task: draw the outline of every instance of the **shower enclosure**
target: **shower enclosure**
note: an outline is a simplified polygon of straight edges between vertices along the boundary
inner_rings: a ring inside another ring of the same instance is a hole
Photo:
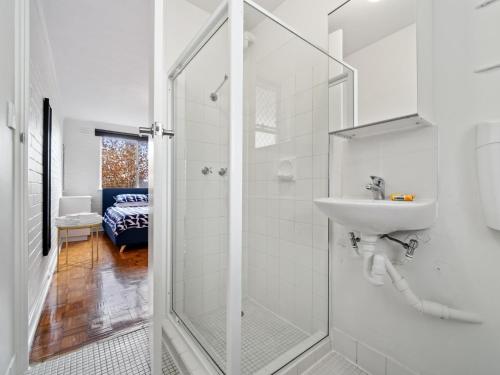
[[[202,31],[180,57],[169,72],[169,118],[175,133],[171,155],[172,198],[169,315],[202,351],[216,372],[231,374],[268,374],[275,373],[329,336],[329,280],[328,219],[315,208],[313,199],[328,195],[329,127],[353,125],[352,107],[344,104],[351,101],[354,72],[305,39],[253,2],[243,1],[243,40],[239,42],[243,55],[243,71],[238,86],[233,80],[238,78],[238,68],[231,65],[232,33],[237,32],[237,22],[226,4],[221,4]],[[243,87],[243,109],[234,104],[238,87]],[[331,78],[340,74],[345,78],[341,83],[337,78],[332,88]]]

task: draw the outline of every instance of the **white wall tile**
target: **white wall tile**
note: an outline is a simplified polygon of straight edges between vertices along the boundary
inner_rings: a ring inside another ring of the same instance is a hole
[[[311,117],[312,115],[313,103],[313,93],[312,89],[306,89],[306,90],[296,93],[294,97],[295,115],[298,115],[307,112],[311,112]]]
[[[363,344],[358,342],[357,347],[357,362],[362,368],[367,370],[370,374],[375,375],[386,375],[386,358],[380,353],[370,348]]]
[[[252,140],[255,123],[253,113],[245,118],[245,125],[249,139],[245,165],[248,188],[246,212],[248,219],[248,241],[249,249],[262,252],[262,256],[258,254],[249,254],[249,266],[266,273],[260,277],[268,283],[263,293],[264,285],[252,281],[249,298],[263,298],[257,301],[270,308],[279,295],[279,303],[273,305],[280,308],[276,312],[312,333],[314,329],[326,331],[327,304],[323,303],[313,304],[314,282],[326,284],[319,290],[321,296],[327,296],[323,291],[328,290],[327,277],[313,277],[314,259],[313,244],[324,248],[325,229],[318,229],[314,228],[313,192],[320,193],[327,192],[328,180],[325,171],[327,160],[324,156],[314,159],[313,155],[326,155],[328,150],[321,145],[318,151],[313,143],[313,134],[321,134],[323,145],[328,132],[328,116],[315,114],[328,95],[327,88],[313,90],[314,78],[324,83],[319,68],[313,78],[314,65],[319,62],[306,54],[297,54],[295,48],[288,54],[284,49],[269,49],[265,56],[265,62],[257,65],[255,74],[259,80],[264,78],[279,87],[281,96],[278,103],[277,145],[255,149]],[[282,181],[277,178],[278,165],[281,159],[292,159],[295,166],[295,181]],[[252,81],[249,77],[246,94],[252,102]],[[255,110],[255,103],[246,104],[248,111]],[[323,218],[322,226],[326,229],[327,221]],[[323,314],[318,312],[317,308],[324,308]],[[266,240],[259,238],[257,234],[265,236]],[[256,244],[265,242],[265,248]],[[257,270],[250,275],[255,278]],[[320,220],[316,219],[319,227]]]
[[[312,111],[308,110],[309,111],[304,111],[296,115],[293,119],[294,132],[293,135],[297,137],[312,133],[313,131],[313,115]]]
[[[398,362],[388,358],[387,361],[387,366],[386,375],[416,375],[416,373],[410,370]]]
[[[357,358],[357,344],[355,340],[351,337],[341,331],[334,329],[332,333],[333,337],[333,349],[347,358],[356,364]]]

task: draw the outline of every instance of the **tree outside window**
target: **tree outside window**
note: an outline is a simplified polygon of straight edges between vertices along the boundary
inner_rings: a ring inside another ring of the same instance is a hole
[[[102,188],[121,188],[144,187],[148,187],[148,144],[147,140],[139,140],[117,137],[103,136],[101,139],[101,182]]]

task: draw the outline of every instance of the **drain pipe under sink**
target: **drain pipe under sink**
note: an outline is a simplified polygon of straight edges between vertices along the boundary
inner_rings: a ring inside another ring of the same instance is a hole
[[[383,278],[386,272],[385,269],[385,259],[380,260],[381,256],[380,254],[375,255],[376,243],[378,236],[365,235],[364,237],[362,234],[360,242],[361,251],[363,259],[363,274],[366,280],[370,282],[371,284],[377,286],[381,286],[385,284]]]
[[[408,304],[420,312],[429,315],[443,319],[449,319],[467,323],[482,324],[483,320],[478,314],[455,309],[439,303],[421,299],[411,290],[407,281],[397,270],[386,255],[379,254],[375,254],[376,243],[379,236],[367,235],[365,236],[361,235],[360,247],[363,258],[363,272],[364,276],[372,285],[379,286],[384,284],[383,277],[387,272],[393,284],[403,297]]]

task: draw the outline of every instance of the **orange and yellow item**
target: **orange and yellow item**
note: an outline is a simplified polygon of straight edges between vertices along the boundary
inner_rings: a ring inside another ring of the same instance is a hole
[[[395,193],[390,195],[390,200],[393,201],[414,201],[415,197],[415,195],[413,194],[409,194]]]

